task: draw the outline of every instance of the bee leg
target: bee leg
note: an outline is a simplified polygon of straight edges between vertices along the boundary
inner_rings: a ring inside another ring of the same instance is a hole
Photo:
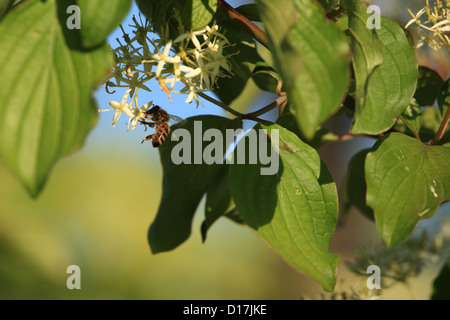
[[[141,142],[141,144],[145,142],[146,141],[148,141],[152,139],[153,138],[153,134],[146,136]]]
[[[145,120],[140,120],[140,123],[145,126],[143,127],[145,128],[144,131],[146,131],[148,127],[152,127],[151,128],[155,127],[155,123],[151,122],[143,121]]]

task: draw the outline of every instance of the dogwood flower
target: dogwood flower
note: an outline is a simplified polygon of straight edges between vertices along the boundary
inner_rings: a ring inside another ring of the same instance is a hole
[[[444,46],[450,46],[450,1],[445,1],[445,8],[441,1],[436,1],[434,7],[430,8],[428,0],[426,0],[426,6],[418,11],[416,15],[413,14],[409,8],[408,11],[413,18],[406,24],[405,28],[409,28],[412,24],[416,24],[421,28],[418,33],[419,39],[416,45],[417,49],[426,43],[432,50],[438,50]],[[424,23],[420,19],[426,13],[427,19]],[[425,29],[428,33],[424,32]]]
[[[109,101],[110,106],[114,108],[113,109],[101,110],[98,111],[100,112],[111,111],[115,110],[115,112],[112,123],[113,127],[115,127],[117,122],[119,119],[122,112],[126,114],[128,117],[132,118],[135,116],[130,108],[130,105],[126,103],[128,96],[132,89],[128,89],[123,96],[123,97],[120,103],[115,101]]]
[[[152,101],[146,104],[145,104],[140,108],[139,109],[133,108],[132,111],[134,115],[134,116],[130,122],[128,128],[129,131],[130,124],[131,122],[131,130],[134,130],[140,119],[145,120],[146,116],[146,111],[152,106],[153,102]]]

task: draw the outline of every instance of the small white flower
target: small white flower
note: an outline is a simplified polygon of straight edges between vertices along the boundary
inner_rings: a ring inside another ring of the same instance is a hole
[[[191,83],[189,85],[189,92],[188,97],[185,102],[186,103],[191,103],[194,99],[196,103],[197,108],[200,102],[199,98],[197,94],[197,91],[202,91],[196,88],[198,87],[195,84]]]
[[[207,29],[205,28],[201,28],[201,29],[190,31],[187,32],[177,37],[174,41],[174,43],[180,42],[186,39],[190,39],[196,48],[197,50],[201,51],[201,45],[199,41],[198,40],[197,36],[205,34],[207,31]]]
[[[152,101],[148,103],[143,105],[140,109],[135,109],[134,107],[132,111],[134,115],[133,118],[129,124],[130,125],[131,122],[131,130],[134,130],[136,126],[140,119],[142,119],[144,120],[146,116],[146,114],[145,112],[152,106],[153,102]]]
[[[125,93],[120,103],[119,103],[115,101],[109,101],[110,106],[114,108],[113,109],[103,110],[99,110],[99,112],[102,112],[115,110],[115,112],[112,123],[113,127],[115,127],[117,122],[119,119],[122,112],[124,113],[131,118],[135,116],[130,108],[129,104],[126,103],[128,96],[132,89],[128,89]]]
[[[419,24],[420,22],[420,17],[426,12],[424,7],[415,15],[414,16],[410,10],[408,10],[411,16],[413,16],[413,19],[410,20],[405,27],[405,29],[407,28],[414,23],[418,22]]]
[[[173,56],[175,57],[170,57],[169,55],[172,44],[172,41],[169,41],[165,46],[162,55],[161,53],[153,54],[152,57],[154,60],[159,61],[156,69],[155,74],[156,78],[160,78],[162,69],[166,63],[171,63],[175,64],[181,62],[181,58],[177,55]]]

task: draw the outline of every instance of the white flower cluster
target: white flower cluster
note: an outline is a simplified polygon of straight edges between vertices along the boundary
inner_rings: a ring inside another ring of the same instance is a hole
[[[407,28],[413,24],[416,24],[423,29],[418,29],[419,39],[417,46],[418,48],[426,44],[433,50],[438,50],[444,46],[450,46],[450,0],[446,0],[444,4],[440,1],[436,1],[433,8],[430,8],[428,0],[426,0],[426,6],[420,10],[415,15],[408,9],[409,13],[413,17],[404,28]],[[421,17],[426,13],[427,20],[424,22],[421,21]]]
[[[228,60],[228,56],[223,54],[223,49],[230,45],[224,35],[220,33],[218,25],[208,26],[198,30],[189,31],[181,34],[174,40],[152,39],[148,36],[152,34],[152,27],[148,20],[139,23],[133,16],[134,25],[130,25],[134,30],[134,37],[130,39],[129,35],[122,29],[125,45],[118,39],[119,46],[113,50],[117,63],[110,78],[106,83],[106,89],[113,87],[124,87],[128,88],[123,97],[121,102],[109,101],[113,109],[99,110],[104,111],[116,110],[113,120],[113,126],[115,126],[122,112],[130,117],[129,126],[134,129],[139,120],[145,120],[145,112],[153,104],[150,102],[139,108],[137,101],[137,94],[139,89],[150,91],[148,84],[149,80],[155,79],[159,85],[167,94],[170,102],[171,93],[187,94],[186,104],[195,101],[198,107],[200,101],[197,93],[216,88],[218,77],[231,76],[231,70]],[[129,95],[134,98],[130,104],[126,103]],[[181,83],[181,88],[176,89],[177,83]]]

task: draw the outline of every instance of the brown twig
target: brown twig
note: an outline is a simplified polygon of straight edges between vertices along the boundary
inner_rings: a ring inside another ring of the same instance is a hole
[[[434,137],[428,144],[430,145],[434,145],[441,140],[447,128],[450,116],[450,104],[447,109],[447,111],[441,124],[439,128],[439,129]]]
[[[245,119],[254,121],[262,123],[268,122],[269,121],[258,118],[257,116],[261,115],[273,109],[279,105],[285,103],[287,98],[284,96],[280,97],[276,100],[265,107],[261,109],[251,113],[245,114],[239,112],[231,108],[225,104],[203,93],[199,92],[197,94],[201,97],[208,101],[213,103],[239,118],[240,119]]]
[[[287,97],[288,96],[284,95],[278,98],[273,102],[259,110],[252,112],[246,115],[257,116],[261,115],[279,106],[287,101]]]
[[[225,1],[223,0],[218,0],[217,3],[219,12],[226,17],[246,32],[248,33],[260,43],[267,48],[268,48],[267,36],[266,36],[265,32],[244,16],[238,12]]]

